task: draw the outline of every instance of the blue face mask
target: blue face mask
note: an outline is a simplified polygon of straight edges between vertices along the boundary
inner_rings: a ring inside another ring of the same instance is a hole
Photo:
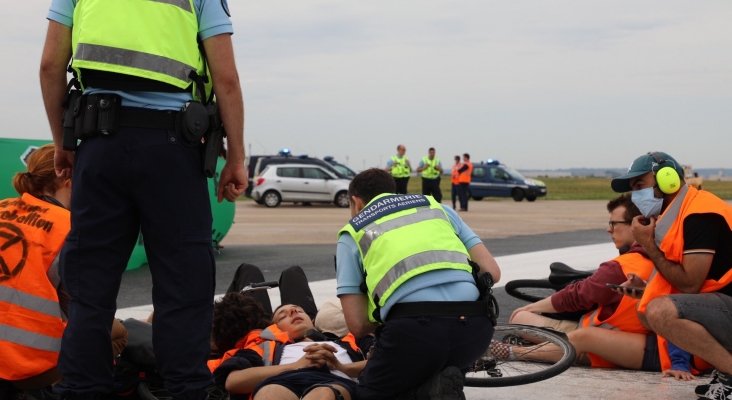
[[[654,187],[649,187],[641,190],[632,191],[631,196],[631,200],[638,208],[643,215],[647,218],[659,216],[661,212],[663,203],[663,198],[656,198],[654,195]]]

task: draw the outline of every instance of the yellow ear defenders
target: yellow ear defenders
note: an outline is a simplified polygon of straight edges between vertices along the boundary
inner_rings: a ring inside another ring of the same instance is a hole
[[[654,173],[657,185],[660,191],[665,194],[672,194],[678,192],[681,187],[681,179],[677,171],[675,163],[671,160],[661,159],[658,158],[656,153],[648,153],[653,159],[652,170]]]

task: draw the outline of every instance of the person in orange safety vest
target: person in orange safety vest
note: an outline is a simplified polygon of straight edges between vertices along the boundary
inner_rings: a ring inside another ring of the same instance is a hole
[[[632,198],[643,214],[633,220],[632,227],[636,241],[642,245],[656,267],[647,283],[631,275],[625,286],[646,286],[637,310],[660,338],[667,339],[697,357],[695,365],[703,369],[703,359],[717,369],[710,384],[697,386],[697,395],[705,399],[728,399],[732,396],[732,319],[730,312],[732,308],[732,206],[714,195],[685,184],[683,168],[674,158],[664,152],[650,152],[637,158],[626,174],[612,180],[612,188],[617,192],[632,191]],[[668,355],[661,353],[662,363],[669,364]]]

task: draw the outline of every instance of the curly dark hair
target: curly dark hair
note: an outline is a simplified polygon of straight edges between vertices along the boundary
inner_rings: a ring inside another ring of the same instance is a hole
[[[354,177],[349,185],[348,192],[349,196],[356,196],[361,198],[366,203],[370,202],[375,197],[384,193],[396,193],[396,185],[392,175],[385,171],[377,168],[372,168],[361,172]]]
[[[608,202],[607,207],[608,212],[612,212],[617,208],[621,206],[626,208],[624,215],[624,220],[628,222],[632,221],[634,217],[641,214],[641,213],[635,204],[632,202],[630,193],[625,193],[613,199]]]
[[[222,298],[214,303],[212,335],[212,341],[217,350],[221,352],[227,351],[234,348],[237,342],[249,332],[254,329],[262,329],[267,327],[271,322],[261,305],[252,296],[242,293],[237,292],[228,293]]]

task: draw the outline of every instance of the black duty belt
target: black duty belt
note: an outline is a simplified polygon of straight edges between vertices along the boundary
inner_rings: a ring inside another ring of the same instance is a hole
[[[176,127],[176,119],[179,113],[178,111],[164,110],[157,110],[134,107],[120,107],[119,126],[158,129],[169,129],[174,130]]]
[[[457,317],[462,316],[488,316],[487,304],[483,301],[457,301],[455,302],[416,302],[398,303],[391,308],[387,317],[387,320],[394,318],[401,317],[432,316]]]

